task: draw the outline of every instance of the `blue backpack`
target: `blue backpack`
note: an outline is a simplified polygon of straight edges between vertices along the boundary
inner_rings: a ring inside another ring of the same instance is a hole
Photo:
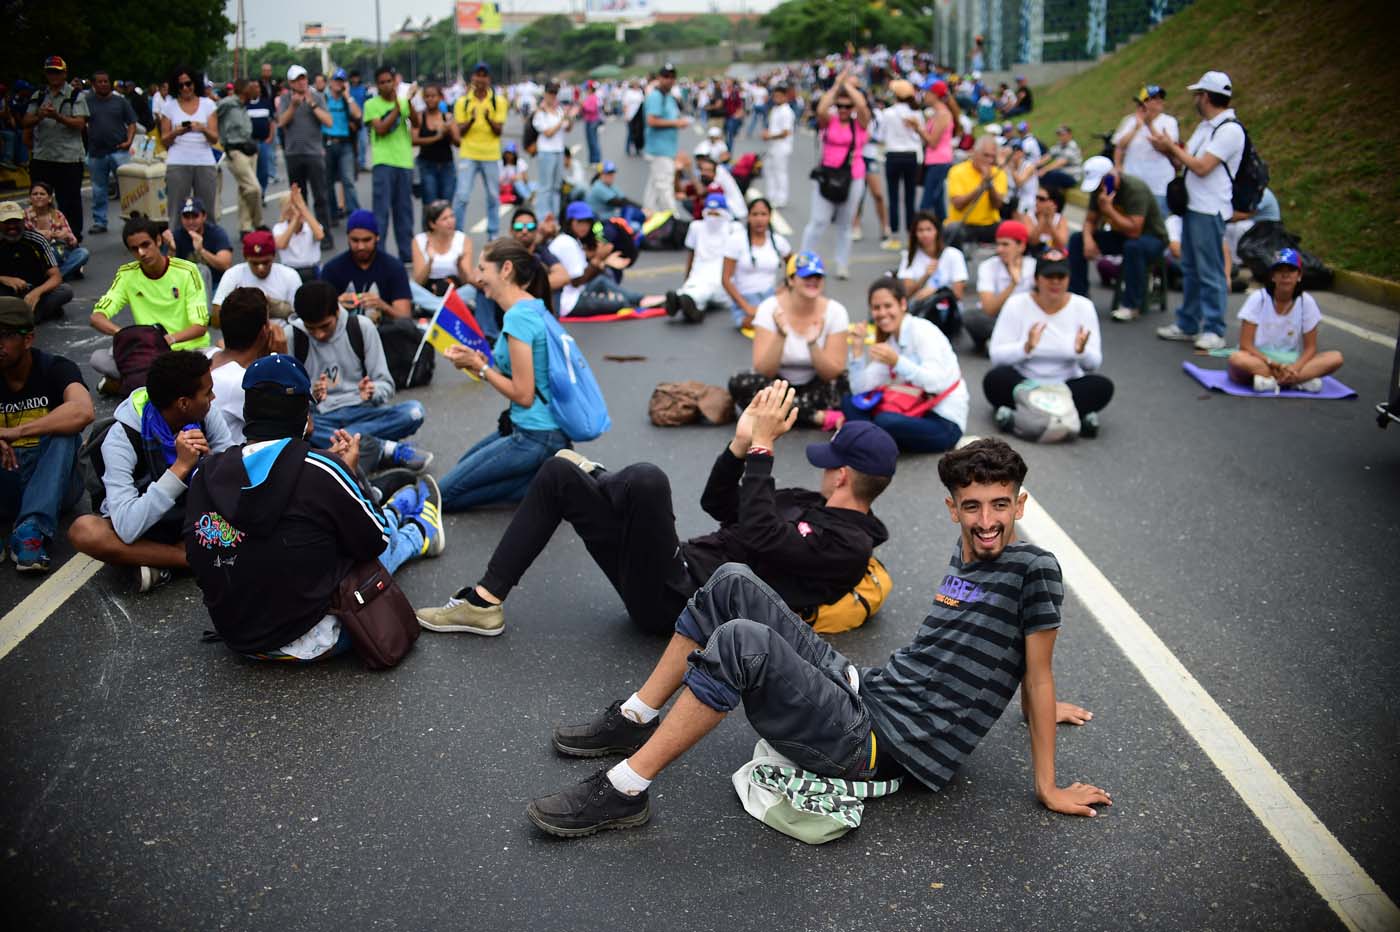
[[[609,430],[611,423],[604,397],[584,355],[574,339],[556,319],[540,304],[537,311],[547,330],[549,398],[545,400],[558,426],[572,442],[591,441]]]

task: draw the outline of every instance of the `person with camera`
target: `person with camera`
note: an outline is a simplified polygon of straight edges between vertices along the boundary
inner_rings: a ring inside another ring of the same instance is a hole
[[[1069,237],[1070,291],[1088,297],[1088,263],[1105,254],[1122,256],[1123,298],[1111,316],[1115,321],[1128,322],[1136,319],[1146,298],[1147,264],[1162,255],[1167,243],[1166,225],[1156,199],[1146,181],[1134,176],[1114,171],[1113,161],[1104,156],[1094,156],[1085,163],[1081,189],[1092,196],[1082,230]]]
[[[849,278],[849,258],[853,231],[852,217],[862,198],[865,186],[866,165],[861,153],[869,133],[871,110],[852,67],[848,64],[816,104],[816,117],[822,145],[819,167],[814,170],[809,220],[802,234],[801,252],[817,253],[827,228],[834,225],[838,233],[835,255],[836,276],[843,280]],[[845,194],[840,199],[832,200],[839,193]]]
[[[985,134],[976,141],[970,158],[953,166],[948,173],[946,181],[948,213],[943,232],[948,245],[961,249],[967,241],[990,243],[997,239],[997,229],[1002,217],[1002,206],[1007,202],[1009,186],[1007,173],[998,163],[998,144],[995,136]]]
[[[205,204],[218,204],[217,189],[218,168],[212,147],[219,141],[218,121],[215,102],[206,95],[203,74],[182,66],[172,73],[169,85],[176,90],[176,97],[165,98],[161,106],[160,121],[161,140],[167,151],[166,164],[166,186],[170,212],[169,221],[172,228],[179,225],[179,216],[183,206],[192,195]]]

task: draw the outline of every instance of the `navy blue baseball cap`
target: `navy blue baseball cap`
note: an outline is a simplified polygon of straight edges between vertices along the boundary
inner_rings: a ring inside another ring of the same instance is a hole
[[[247,369],[241,384],[245,391],[256,388],[269,389],[276,389],[287,395],[311,396],[311,384],[307,371],[301,362],[293,356],[284,354],[274,354],[257,359]]]
[[[868,421],[853,421],[845,423],[828,442],[808,444],[806,451],[808,460],[814,466],[824,469],[847,467],[868,475],[892,477],[895,473],[898,448],[893,438],[881,427]]]
[[[490,68],[487,62],[483,61],[478,61],[474,66],[472,70],[472,74],[479,73],[484,73],[489,76],[491,72]]]
[[[604,161],[601,166],[600,174],[605,174],[617,172],[617,165],[612,161]]]

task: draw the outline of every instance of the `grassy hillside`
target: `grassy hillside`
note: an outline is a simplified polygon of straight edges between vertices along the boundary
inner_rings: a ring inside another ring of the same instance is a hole
[[[1098,153],[1093,132],[1110,132],[1130,107],[1130,95],[1145,82],[1167,87],[1167,108],[1182,121],[1184,139],[1198,122],[1187,87],[1207,69],[1222,69],[1232,76],[1236,109],[1270,168],[1271,186],[1280,200],[1286,227],[1302,236],[1304,247],[1336,266],[1400,281],[1400,101],[1400,56],[1393,45],[1393,8],[1378,0],[1198,0],[1149,34],[1116,52],[1091,70],[1037,90],[1032,126],[1040,137],[1048,140],[1055,124],[1070,123],[1087,156]]]

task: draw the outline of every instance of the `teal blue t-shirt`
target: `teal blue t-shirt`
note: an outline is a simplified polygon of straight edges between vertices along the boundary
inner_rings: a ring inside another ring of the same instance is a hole
[[[531,346],[536,390],[536,396],[531,405],[525,407],[512,401],[510,409],[511,422],[517,427],[528,430],[557,430],[558,426],[546,404],[539,397],[549,395],[548,331],[540,315],[547,313],[541,300],[531,298],[520,301],[507,310],[504,316],[502,332],[494,347],[495,365],[504,375],[511,376],[511,367],[508,337],[513,337]]]

